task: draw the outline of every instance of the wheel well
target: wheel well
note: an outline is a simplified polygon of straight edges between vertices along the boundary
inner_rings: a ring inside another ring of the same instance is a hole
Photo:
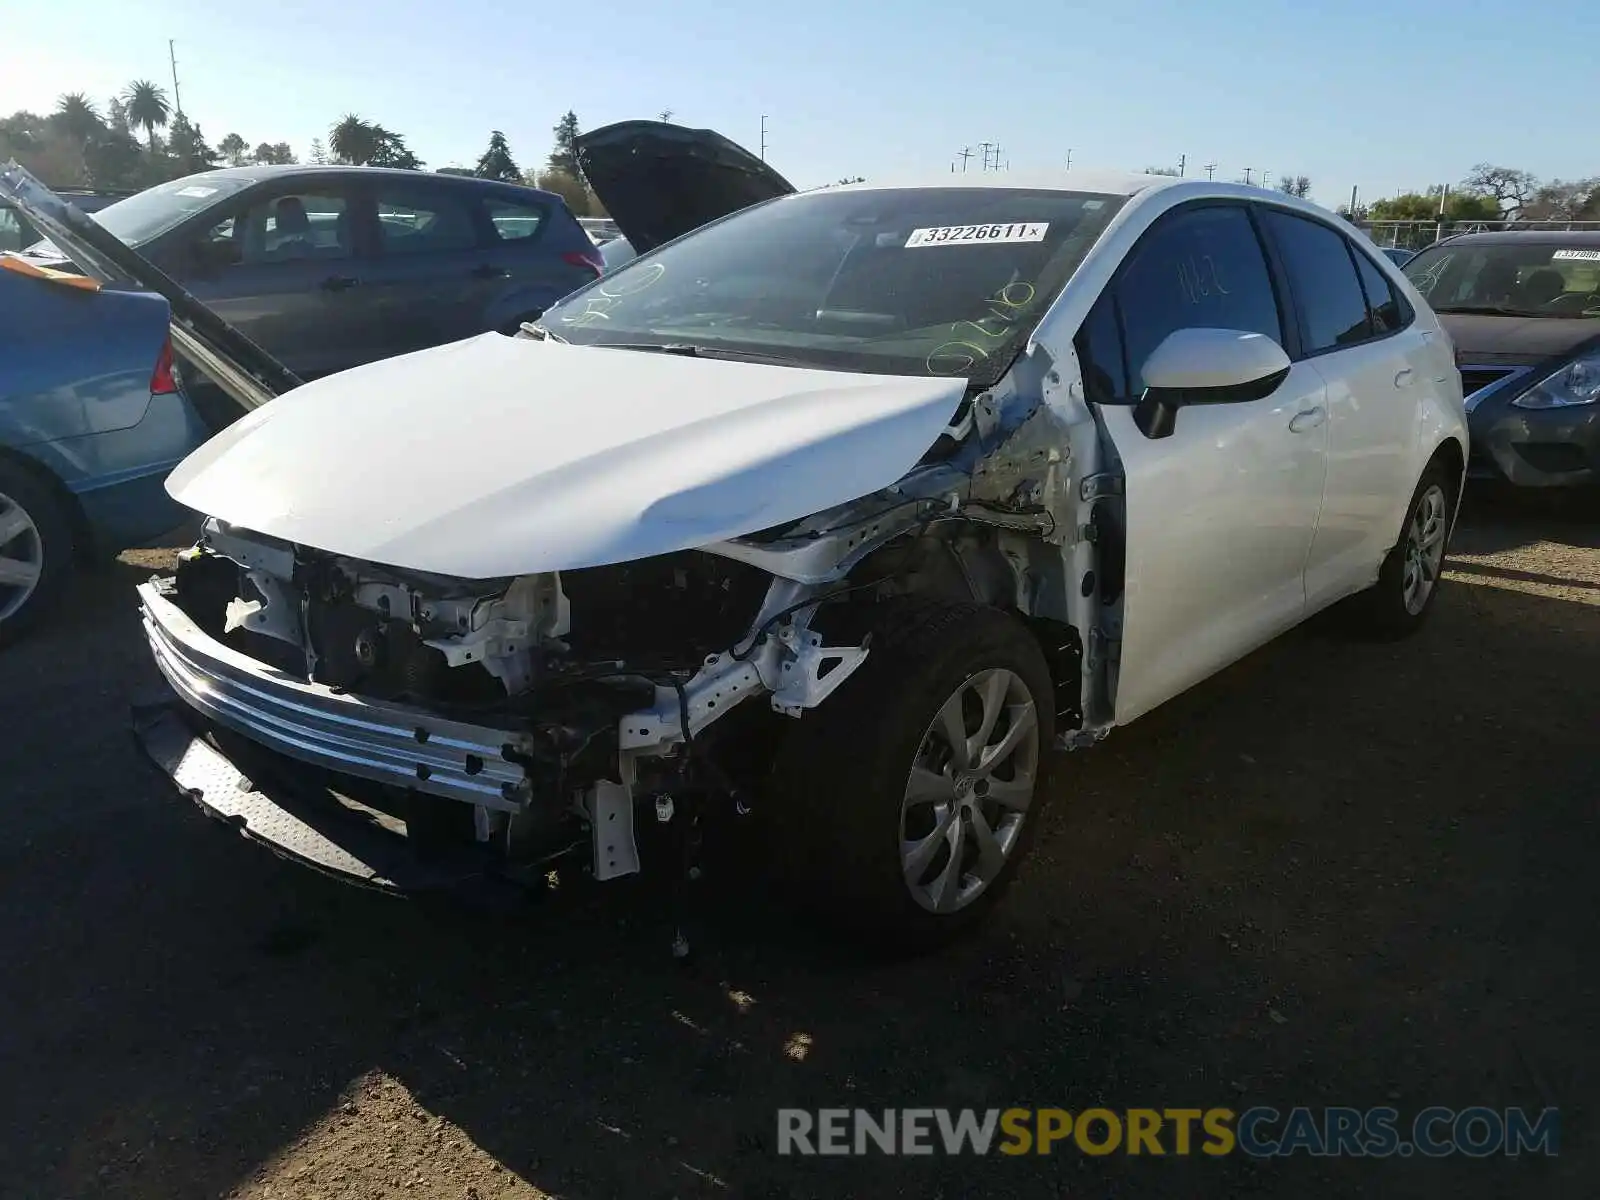
[[[1460,441],[1452,436],[1444,440],[1435,450],[1429,461],[1429,467],[1436,465],[1445,466],[1451,473],[1452,482],[1459,494],[1465,466],[1465,453]]]
[[[72,528],[74,557],[81,560],[90,555],[93,541],[93,533],[81,504],[78,499],[49,467],[9,447],[0,446],[0,462],[15,467],[46,487],[61,502]]]

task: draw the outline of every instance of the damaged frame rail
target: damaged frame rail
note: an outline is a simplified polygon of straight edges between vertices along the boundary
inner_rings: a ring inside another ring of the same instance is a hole
[[[72,204],[57,196],[14,160],[0,167],[0,197],[10,201],[81,270],[108,287],[139,287],[162,295],[170,304],[173,351],[214,382],[247,412],[302,384],[299,377],[189,293],[182,286]]]
[[[537,796],[524,765],[535,749],[529,732],[513,724],[481,725],[450,719],[424,709],[363,698],[330,686],[293,677],[241,654],[205,633],[173,600],[170,580],[156,579],[138,587],[145,630],[160,670],[179,699],[141,708],[135,729],[152,759],[204,810],[286,855],[324,871],[389,891],[416,891],[443,885],[437,864],[418,872],[412,859],[394,853],[394,838],[340,816],[325,804],[294,804],[272,787],[263,787],[234,759],[232,749],[193,725],[190,714],[247,740],[245,755],[258,747],[325,771],[471,804],[480,842],[487,842],[496,823],[554,798]],[[624,715],[618,723],[615,779],[600,778],[573,796],[574,812],[590,825],[593,876],[603,882],[641,869],[634,823],[641,760],[681,754],[697,734],[742,702],[765,691],[776,711],[793,717],[825,700],[869,655],[868,646],[825,646],[806,618],[827,588],[776,580],[745,639],[725,652],[708,656],[681,688],[656,685],[653,706]],[[465,874],[482,880],[481,858],[471,857]]]

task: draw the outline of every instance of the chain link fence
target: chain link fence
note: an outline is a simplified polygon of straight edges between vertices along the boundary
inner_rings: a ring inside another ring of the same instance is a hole
[[[1600,221],[1456,221],[1431,219],[1427,220],[1364,221],[1357,223],[1378,246],[1419,250],[1442,238],[1456,234],[1490,232],[1508,230],[1600,231]]]

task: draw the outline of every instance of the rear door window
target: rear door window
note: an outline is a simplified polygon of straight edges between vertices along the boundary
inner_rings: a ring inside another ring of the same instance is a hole
[[[380,252],[388,256],[400,256],[467,251],[478,247],[478,237],[471,198],[453,196],[441,190],[385,185],[377,188],[376,197]]]
[[[1368,255],[1357,247],[1352,246],[1351,252],[1355,260],[1366,300],[1373,331],[1378,336],[1398,331],[1409,324],[1413,314],[1387,276],[1371,259]]]
[[[1262,216],[1288,275],[1290,288],[1301,315],[1303,350],[1310,355],[1360,343],[1372,336],[1366,299],[1346,237],[1320,222],[1279,210],[1265,209]]]
[[[1135,247],[1114,286],[1129,381],[1121,400],[1133,399],[1143,392],[1142,367],[1156,347],[1175,330],[1196,327],[1230,329],[1265,334],[1281,344],[1283,337],[1278,306],[1265,256],[1248,213],[1243,207],[1228,205],[1184,210],[1159,222]],[[1106,351],[1094,351],[1104,373],[1114,381],[1119,376],[1103,360]]]
[[[528,242],[540,232],[544,225],[547,213],[542,205],[524,204],[498,199],[491,199],[485,204],[490,224],[499,242]]]

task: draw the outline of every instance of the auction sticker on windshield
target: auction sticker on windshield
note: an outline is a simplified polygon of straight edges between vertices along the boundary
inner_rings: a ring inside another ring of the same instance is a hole
[[[915,248],[928,246],[985,243],[1030,243],[1043,241],[1049,227],[1049,222],[1036,223],[1011,223],[919,228],[912,230],[905,243],[905,248]]]
[[[1595,249],[1562,249],[1555,251],[1552,255],[1552,260],[1567,260],[1600,261],[1600,248]]]

